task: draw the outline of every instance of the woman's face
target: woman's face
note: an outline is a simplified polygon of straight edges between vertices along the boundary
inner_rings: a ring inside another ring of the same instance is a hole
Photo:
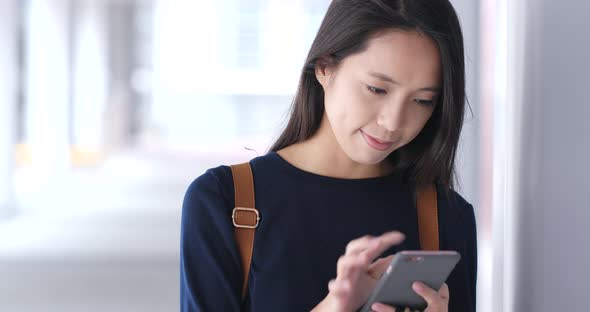
[[[433,40],[415,31],[390,30],[370,39],[367,51],[346,57],[336,68],[316,68],[316,77],[324,89],[325,99],[325,117],[323,122],[328,122],[336,140],[342,149],[353,161],[363,164],[376,164],[384,160],[389,154],[413,140],[419,133],[432,115],[437,98],[441,91],[441,65],[439,49]]]

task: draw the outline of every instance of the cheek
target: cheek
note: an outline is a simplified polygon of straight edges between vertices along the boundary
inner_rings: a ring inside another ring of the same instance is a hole
[[[345,88],[342,88],[336,92],[326,97],[326,112],[333,126],[343,131],[353,132],[369,123],[376,113],[375,111],[376,105],[369,102],[365,95],[363,95],[360,91],[353,89],[355,87],[349,87]]]

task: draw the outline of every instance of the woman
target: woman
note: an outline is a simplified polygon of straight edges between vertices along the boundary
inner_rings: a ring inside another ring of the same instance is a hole
[[[475,218],[472,206],[453,190],[455,154],[462,126],[465,102],[464,56],[461,29],[454,9],[447,0],[334,0],[328,10],[306,60],[287,127],[268,153],[250,161],[254,176],[256,207],[262,216],[256,232],[246,299],[241,301],[242,273],[239,252],[234,239],[231,217],[234,206],[234,189],[230,167],[222,166],[208,170],[190,185],[183,203],[181,255],[181,309],[185,311],[355,311],[365,302],[391,257],[398,250],[420,250],[417,220],[412,192],[418,187],[435,183],[438,195],[440,249],[459,251],[462,258],[440,291],[415,282],[414,290],[428,302],[427,312],[454,311],[474,311],[477,263]],[[394,307],[376,304],[371,308],[376,311],[395,311]]]

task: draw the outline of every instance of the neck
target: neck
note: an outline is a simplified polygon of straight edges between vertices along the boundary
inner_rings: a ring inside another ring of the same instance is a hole
[[[283,158],[296,167],[303,170],[316,174],[335,178],[354,179],[371,178],[378,177],[390,174],[393,170],[392,164],[386,160],[374,165],[361,164],[354,161],[344,152],[336,140],[328,120],[324,114],[320,127],[314,136],[305,141],[291,145],[276,152]]]

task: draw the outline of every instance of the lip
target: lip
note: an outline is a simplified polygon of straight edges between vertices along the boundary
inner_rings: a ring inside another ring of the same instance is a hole
[[[390,142],[382,141],[374,137],[369,135],[363,131],[361,129],[360,131],[367,144],[371,147],[375,149],[380,151],[384,151],[388,149],[392,146],[394,142]]]

